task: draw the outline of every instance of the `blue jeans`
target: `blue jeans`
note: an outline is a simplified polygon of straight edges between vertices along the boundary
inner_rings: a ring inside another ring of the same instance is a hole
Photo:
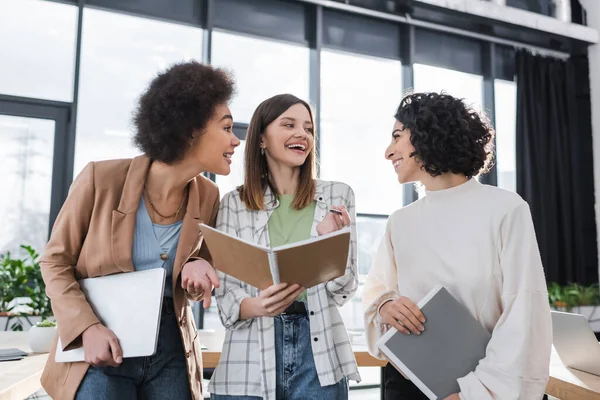
[[[182,400],[191,398],[186,362],[185,353],[174,310],[172,298],[165,297],[163,302],[162,315],[156,353],[152,356],[132,358],[126,358],[119,367],[89,368],[78,389],[76,396],[76,400],[108,400],[153,399],[160,400],[165,399]]]
[[[300,400],[348,400],[348,383],[345,377],[336,384],[322,387],[319,381],[315,365],[311,344],[311,338],[309,318],[305,315],[289,315],[283,314],[275,318],[277,386],[277,399]]]
[[[291,315],[283,314],[275,318],[276,375],[276,398],[283,400],[348,400],[348,383],[345,377],[336,384],[322,387],[319,381],[314,361],[311,344],[310,326],[308,316],[304,315]],[[234,396],[211,394],[211,400],[257,400],[261,397],[245,396]]]

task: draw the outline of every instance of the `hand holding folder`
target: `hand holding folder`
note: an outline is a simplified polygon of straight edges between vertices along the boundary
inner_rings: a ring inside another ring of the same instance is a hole
[[[200,228],[213,259],[215,268],[257,288],[263,290],[274,284],[283,282],[290,284],[296,283],[305,288],[309,288],[344,275],[346,268],[350,243],[350,229],[345,229],[315,238],[271,249],[266,247],[251,243],[219,231],[201,223]]]

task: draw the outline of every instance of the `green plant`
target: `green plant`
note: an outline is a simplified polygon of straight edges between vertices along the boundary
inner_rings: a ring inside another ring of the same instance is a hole
[[[548,283],[548,293],[550,306],[555,309],[569,309],[571,308],[569,299],[565,292],[564,288],[559,284],[555,282]]]
[[[594,284],[589,286],[585,286],[577,283],[572,283],[564,288],[566,295],[571,299],[573,306],[594,306],[600,304],[600,290],[598,284]]]
[[[42,320],[42,321],[37,323],[36,326],[39,327],[56,327],[56,322],[48,320]]]
[[[38,260],[39,254],[30,246],[21,245],[21,248],[25,250],[28,255],[24,258],[13,258],[10,252],[0,255],[0,312],[6,313],[9,319],[16,319],[16,321],[11,327],[12,330],[24,330],[21,321],[18,317],[27,314],[14,312],[14,300],[23,297],[29,297],[28,307],[31,307],[33,315],[40,316],[44,319],[52,315],[50,301],[45,293],[45,284],[42,278],[41,272]]]

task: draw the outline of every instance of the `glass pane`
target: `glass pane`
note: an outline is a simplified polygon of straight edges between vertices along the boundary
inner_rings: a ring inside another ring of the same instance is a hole
[[[470,106],[474,106],[477,110],[482,110],[483,98],[483,92],[482,88],[483,78],[482,76],[421,64],[414,64],[414,87],[416,92],[439,92],[443,91],[455,97],[463,98],[466,104]]]
[[[49,220],[54,143],[55,124],[54,120],[48,120],[0,115],[0,181],[3,192],[12,194],[8,196],[0,196],[0,220],[2,224],[0,231],[0,254],[9,251],[15,254],[20,254],[19,245],[30,245],[40,253],[46,244],[49,228]]]
[[[218,28],[233,29],[238,32],[244,32],[261,36],[269,37],[279,40],[284,40],[303,44],[306,43],[308,15],[306,15],[307,6],[301,2],[293,1],[269,0],[218,0],[213,3],[213,26]]]
[[[325,47],[332,47],[340,50],[380,57],[399,59],[401,47],[400,38],[400,26],[394,22],[375,19],[333,10],[323,9],[323,42]]]
[[[387,220],[386,218],[376,218],[359,216],[357,220],[358,244],[358,259],[359,287],[355,295],[350,302],[343,306],[340,310],[347,329],[350,331],[360,332],[364,331],[364,311],[361,305],[363,288],[365,279],[370,269],[372,261],[375,255],[385,231]],[[356,337],[354,342],[358,344],[361,337]]]
[[[398,183],[396,174],[390,162],[385,159],[385,150],[390,143],[395,111],[401,99],[402,90],[401,65],[399,61],[364,56],[327,50],[323,50],[321,58],[321,132],[319,136],[321,145],[320,173],[323,179],[342,181],[350,185],[356,193],[357,213],[388,214],[403,206],[402,186]]]
[[[0,52],[2,61],[0,63],[0,93],[17,96],[47,99],[72,102],[77,23],[77,7],[69,5],[37,0],[1,0],[0,5]]]
[[[179,0],[175,1],[153,0],[130,0],[126,1],[120,0],[86,0],[86,4],[113,10],[122,10],[127,13],[147,15],[157,17],[166,20],[178,21],[199,26],[202,22],[202,10],[204,6],[202,0]]]
[[[555,2],[548,0],[506,0],[506,5],[541,14],[549,16],[553,16],[555,12]]]
[[[473,107],[480,112],[483,108],[483,78],[482,76],[421,64],[414,64],[414,84],[415,92],[444,92],[455,97],[464,99],[465,104]],[[424,189],[420,186],[417,191],[420,199],[424,196]]]
[[[497,182],[498,187],[513,191],[516,191],[516,120],[517,84],[514,82],[499,80],[495,80],[495,97],[496,151],[496,158]]]
[[[214,31],[212,38],[212,64],[220,67],[224,67],[233,71],[237,87],[237,94],[231,105],[234,121],[248,123],[255,109],[261,102],[274,95],[284,93],[290,93],[304,100],[308,100],[309,86],[309,49],[301,46],[237,35],[219,31]]]
[[[231,172],[228,176],[216,175],[216,182],[218,185],[221,197],[244,183],[244,157],[246,140],[242,140],[239,146],[235,150],[234,154],[232,157]]]
[[[379,246],[381,240],[385,232],[387,222],[387,218],[379,218],[360,216],[357,219],[358,245],[359,256],[358,267],[359,275],[367,275],[371,267],[371,264]]]
[[[140,153],[131,145],[131,118],[138,98],[154,76],[174,63],[194,59],[200,59],[203,30],[198,28],[153,20],[92,9],[85,9],[82,42],[82,50],[80,88],[74,173],[77,174],[89,161],[106,159],[131,157]]]

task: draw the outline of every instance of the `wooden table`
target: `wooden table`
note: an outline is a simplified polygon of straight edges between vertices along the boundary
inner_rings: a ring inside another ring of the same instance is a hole
[[[48,354],[33,354],[19,361],[0,362],[0,400],[21,400],[41,389],[40,379]],[[27,333],[21,332],[0,332],[0,349],[15,348],[28,352],[32,352],[27,343]]]
[[[600,377],[598,376],[565,367],[553,349],[550,368],[550,378],[546,388],[546,393],[559,399],[564,400],[580,400],[578,399],[600,400]]]
[[[0,400],[21,400],[41,389],[40,378],[48,354],[33,354],[28,357],[19,361],[0,362]],[[553,352],[550,370],[550,379],[546,389],[548,394],[563,400],[581,400],[585,399],[600,400],[600,377],[571,369],[565,367],[557,356]],[[29,351],[27,344],[27,333],[19,332],[0,332],[0,348],[18,348],[25,351]],[[356,348],[355,353],[358,365],[362,367],[383,367],[386,363],[370,356],[365,348]],[[203,358],[204,368],[214,368],[217,364],[220,357],[220,347],[212,346],[207,350],[203,352]]]
[[[388,362],[377,359],[373,357],[368,353],[366,349],[358,348],[354,351],[357,363],[360,367],[384,367]],[[215,368],[217,365],[220,358],[221,352],[220,354],[221,349],[214,349],[210,348],[202,352],[203,358],[203,368]]]

